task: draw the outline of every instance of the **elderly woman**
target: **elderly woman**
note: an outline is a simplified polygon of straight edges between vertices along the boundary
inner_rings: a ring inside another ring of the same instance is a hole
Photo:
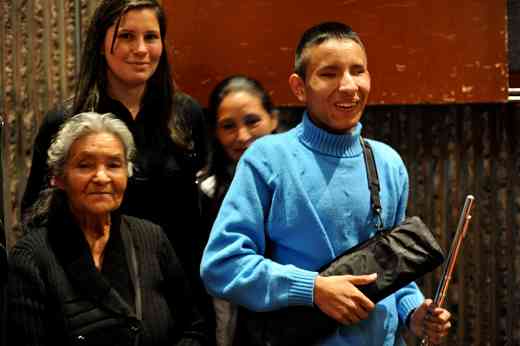
[[[118,213],[132,167],[130,160],[135,150],[133,139],[125,124],[110,114],[82,113],[66,121],[48,149],[48,163],[52,183],[50,188],[42,193],[29,217],[27,234],[13,248],[10,259],[9,302],[9,345],[200,345],[204,339],[202,332],[202,322],[192,302],[183,272],[171,245],[159,226],[144,220]]]

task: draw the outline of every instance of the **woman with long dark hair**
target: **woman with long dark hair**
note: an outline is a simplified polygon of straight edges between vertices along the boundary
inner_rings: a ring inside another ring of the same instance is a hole
[[[94,13],[87,31],[74,98],[58,109],[47,114],[36,137],[31,169],[22,203],[23,214],[33,205],[41,190],[52,184],[47,175],[46,153],[52,138],[64,120],[72,114],[88,111],[113,114],[127,125],[135,139],[137,150],[134,173],[130,180],[120,209],[126,214],[147,219],[162,226],[190,277],[197,277],[198,269],[189,250],[194,247],[185,227],[195,228],[200,215],[197,200],[197,188],[195,184],[195,174],[200,167],[200,152],[205,146],[193,140],[196,130],[203,127],[195,125],[203,122],[201,109],[187,116],[188,121],[179,121],[175,106],[175,88],[173,83],[165,45],[166,19],[162,8],[156,0],[102,0]]]

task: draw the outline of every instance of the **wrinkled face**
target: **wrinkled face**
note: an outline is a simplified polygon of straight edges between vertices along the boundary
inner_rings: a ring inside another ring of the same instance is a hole
[[[68,201],[74,214],[80,217],[101,217],[120,207],[127,184],[128,176],[127,163],[123,145],[119,138],[110,133],[94,133],[82,137],[76,140],[71,147],[64,169],[63,177],[56,177],[55,182],[58,187],[64,190],[68,197]]]
[[[163,49],[159,23],[155,11],[148,8],[129,10],[121,19],[117,33],[114,32],[117,24],[113,24],[107,31],[104,41],[103,53],[107,62],[107,76],[110,88],[123,88],[145,86],[147,81],[154,73],[158,65]],[[116,40],[112,51],[111,51],[114,34],[116,36]]]
[[[298,99],[306,104],[311,119],[317,126],[330,132],[339,134],[346,133],[358,123],[361,117],[367,101],[370,89],[370,77],[367,67],[367,59],[363,48],[354,41],[349,39],[330,39],[320,44],[309,48],[306,52],[307,58],[306,77],[305,81],[295,74],[291,75],[289,80],[291,88]]]
[[[233,161],[238,161],[242,154],[251,144],[256,139],[262,136],[272,133],[277,126],[277,118],[267,112],[262,105],[261,99],[256,95],[246,91],[232,92],[225,96],[220,105],[217,112],[217,121],[216,136],[229,158]]]

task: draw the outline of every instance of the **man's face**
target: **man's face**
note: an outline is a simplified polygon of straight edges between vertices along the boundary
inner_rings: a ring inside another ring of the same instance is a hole
[[[291,88],[298,99],[306,104],[310,118],[317,126],[330,132],[339,134],[346,133],[358,123],[361,117],[368,98],[370,87],[370,77],[367,67],[367,60],[366,55],[362,47],[354,41],[349,39],[330,39],[320,44],[306,49],[303,53],[307,55],[306,80],[302,80],[298,75],[294,74],[289,78]]]

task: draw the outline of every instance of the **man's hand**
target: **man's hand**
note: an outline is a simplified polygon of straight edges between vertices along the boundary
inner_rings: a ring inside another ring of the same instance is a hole
[[[326,314],[337,321],[345,325],[354,324],[368,317],[369,312],[375,307],[374,303],[363,294],[355,285],[365,285],[374,282],[377,278],[377,274],[353,276],[349,275],[333,276],[327,277],[317,276],[315,281],[314,294],[314,303]]]
[[[451,314],[445,309],[434,306],[432,299],[426,299],[412,314],[410,321],[410,330],[417,336],[423,338],[427,336],[429,341],[434,344],[439,344],[447,334],[451,326],[450,320]]]

